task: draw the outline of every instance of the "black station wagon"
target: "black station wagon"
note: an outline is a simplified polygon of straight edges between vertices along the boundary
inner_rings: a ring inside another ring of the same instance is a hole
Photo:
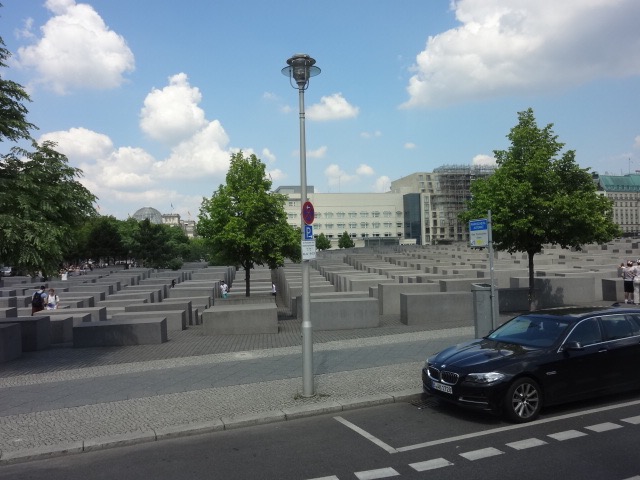
[[[542,407],[617,392],[640,388],[640,309],[626,308],[615,304],[607,308],[569,308],[532,312],[514,317],[483,338],[450,347],[429,358],[422,369],[423,390],[439,398],[461,406],[503,413],[513,422],[526,422],[536,419]]]

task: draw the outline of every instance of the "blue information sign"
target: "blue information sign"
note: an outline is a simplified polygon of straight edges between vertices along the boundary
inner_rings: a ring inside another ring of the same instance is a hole
[[[313,240],[313,229],[312,225],[305,225],[304,230],[304,239],[307,240]]]
[[[475,247],[486,247],[488,244],[488,223],[487,219],[479,219],[475,220],[471,220],[469,223],[470,239],[470,246]]]

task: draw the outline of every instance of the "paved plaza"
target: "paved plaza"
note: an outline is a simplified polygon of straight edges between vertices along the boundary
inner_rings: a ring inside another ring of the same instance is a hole
[[[380,328],[314,332],[314,373],[316,396],[309,398],[302,397],[302,363],[300,321],[288,316],[286,310],[280,309],[279,334],[202,336],[202,325],[191,326],[164,344],[125,347],[87,348],[55,347],[47,350],[23,353],[22,358],[0,365],[0,464],[148,441],[297,418],[304,416],[408,399],[421,391],[420,369],[426,356],[448,345],[474,337],[472,327],[441,330],[404,326],[397,318],[384,318]]]

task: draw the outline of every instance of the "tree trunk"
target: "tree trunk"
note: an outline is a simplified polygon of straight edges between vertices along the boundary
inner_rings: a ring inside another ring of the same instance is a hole
[[[245,292],[246,297],[250,297],[250,276],[251,268],[249,267],[245,267]]]
[[[535,303],[534,280],[534,258],[535,252],[528,252],[528,262],[529,280],[528,299],[529,311],[533,311],[535,308]]]

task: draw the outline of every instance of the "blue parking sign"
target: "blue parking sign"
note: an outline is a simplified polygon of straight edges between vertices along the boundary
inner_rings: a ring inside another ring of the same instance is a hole
[[[305,225],[304,228],[304,239],[307,240],[313,240],[313,229],[312,225]]]

